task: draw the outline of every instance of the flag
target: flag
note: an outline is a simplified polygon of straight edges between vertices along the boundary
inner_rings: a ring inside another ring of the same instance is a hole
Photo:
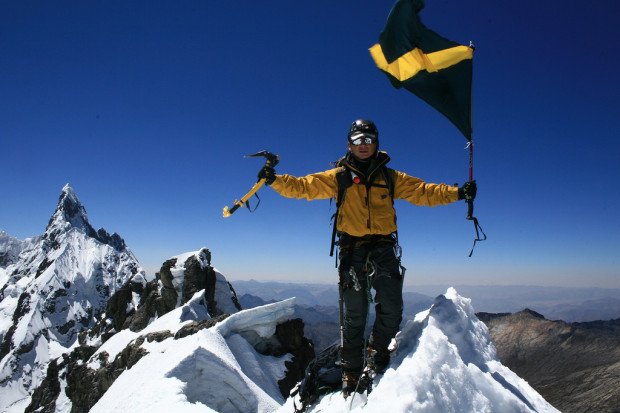
[[[393,86],[399,88],[403,87],[416,95],[448,118],[470,142],[472,138],[471,115],[471,93],[473,48],[446,39],[424,26],[418,15],[424,6],[424,0],[398,0],[390,12],[386,25],[379,38],[379,42],[370,48],[371,55],[379,69],[386,73]]]

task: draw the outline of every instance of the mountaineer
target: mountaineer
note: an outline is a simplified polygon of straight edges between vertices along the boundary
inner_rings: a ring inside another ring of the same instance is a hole
[[[341,305],[341,351],[342,387],[345,397],[355,391],[363,392],[370,384],[361,384],[364,372],[371,371],[370,381],[374,375],[383,373],[388,366],[390,358],[388,347],[391,340],[399,330],[403,308],[402,290],[404,270],[400,262],[400,249],[397,238],[396,214],[393,205],[394,199],[403,199],[417,206],[432,206],[449,204],[461,199],[473,200],[476,195],[476,181],[468,181],[461,187],[429,183],[387,167],[390,158],[385,151],[379,151],[379,133],[373,121],[361,119],[354,121],[348,133],[348,153],[337,162],[335,168],[301,177],[277,174],[272,166],[264,166],[257,175],[282,196],[310,200],[335,198],[337,207],[332,240],[332,254],[334,243],[339,247],[338,264]],[[371,287],[375,289],[376,317],[370,338],[366,340],[364,332],[367,321]],[[342,309],[344,300],[344,316]]]

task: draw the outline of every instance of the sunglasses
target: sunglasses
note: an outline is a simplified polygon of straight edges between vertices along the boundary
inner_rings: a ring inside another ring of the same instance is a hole
[[[372,145],[370,144],[376,143],[377,139],[374,135],[366,134],[360,134],[350,137],[349,141],[351,145],[358,146],[363,144],[368,145]]]

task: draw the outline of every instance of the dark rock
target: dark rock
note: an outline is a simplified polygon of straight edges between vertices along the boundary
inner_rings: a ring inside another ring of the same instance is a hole
[[[108,363],[108,357],[106,353],[100,354],[101,367],[96,371],[88,367],[86,362],[94,352],[87,348],[82,351],[80,346],[70,354],[67,366],[67,385],[65,392],[72,402],[72,413],[85,413],[89,411],[123,372],[133,366],[148,353],[145,349],[141,347],[145,340],[152,341],[160,341],[173,335],[169,332],[159,332],[144,336],[140,336],[118,354],[113,363]]]
[[[286,398],[289,396],[291,390],[304,376],[304,372],[310,361],[314,359],[315,353],[312,343],[304,336],[304,322],[300,319],[293,319],[277,325],[276,330],[276,335],[281,344],[284,351],[293,355],[292,360],[285,362],[287,370],[284,378],[277,382],[282,395]]]
[[[68,333],[75,325],[75,321],[73,320],[69,320],[68,322],[63,325],[57,327],[57,331],[63,335]]]
[[[48,366],[46,376],[39,387],[33,392],[31,402],[25,410],[25,413],[35,412],[42,413],[55,413],[56,401],[61,389],[59,379],[59,371],[57,363],[57,360],[52,360]]]
[[[545,317],[541,314],[535,311],[528,308],[527,308],[523,310],[519,313],[530,315],[536,318],[543,319],[545,319]]]
[[[162,316],[171,310],[166,304],[164,300],[159,293],[158,283],[157,279],[152,281],[148,282],[144,288],[140,284],[136,291],[141,291],[141,296],[138,308],[132,315],[128,316],[122,328],[129,328],[131,331],[136,332],[140,331],[146,327],[151,319]]]
[[[127,317],[127,307],[130,302],[131,304],[132,296],[132,292],[129,285],[125,285],[113,294],[108,300],[106,307],[106,316],[111,319],[113,328],[118,332],[122,329]]]
[[[177,259],[173,258],[164,262],[160,270],[157,274],[157,278],[161,281],[163,287],[161,291],[161,296],[164,302],[164,307],[170,310],[176,308],[178,294],[174,287],[173,280],[174,277],[172,276],[171,269],[176,265]]]
[[[117,251],[122,251],[127,248],[125,242],[119,234],[115,233],[111,235],[103,228],[100,228],[96,233],[96,237],[99,241],[112,247]]]
[[[196,256],[191,255],[184,264],[185,269],[183,282],[182,303],[185,303],[191,299],[195,293],[203,289],[209,292],[210,297],[207,297],[207,302],[213,302],[213,295],[215,291],[215,275],[213,270],[209,267],[203,269]],[[209,314],[215,315],[210,307],[209,307]]]
[[[233,303],[238,311],[241,311],[243,308],[238,298],[235,290],[233,286],[230,282],[227,282],[228,285],[232,296],[231,298],[233,302]]]
[[[169,338],[173,337],[173,335],[168,329],[164,331],[153,332],[143,336],[146,341],[149,342],[161,342]]]
[[[479,312],[475,314],[479,320],[480,320],[486,323],[497,318],[505,317],[506,316],[512,314],[510,313],[495,313]]]
[[[0,252],[0,268],[4,268],[7,267],[13,263],[13,257],[9,255],[10,254],[4,252]]]
[[[177,331],[178,332],[174,335],[175,340],[194,334],[200,330],[212,327],[219,322],[222,321],[231,315],[226,313],[213,318],[205,320],[198,321],[194,321],[187,324]]]
[[[18,299],[16,309],[12,317],[12,325],[4,336],[1,344],[0,345],[0,361],[15,347],[12,342],[13,336],[17,326],[18,321],[30,310],[30,294],[26,292],[23,292]]]
[[[67,384],[66,393],[73,403],[72,412],[88,412],[123,372],[132,367],[149,352],[140,346],[145,342],[160,342],[173,336],[170,331],[160,331],[138,337],[119,353],[113,362],[109,363],[107,353],[102,352],[99,357],[101,367],[96,371],[87,367],[87,361],[95,351],[94,347],[80,346],[71,353],[66,363],[67,367]]]
[[[39,266],[36,273],[35,278],[37,278],[54,262],[53,260],[49,260],[47,259],[49,258],[45,257]]]

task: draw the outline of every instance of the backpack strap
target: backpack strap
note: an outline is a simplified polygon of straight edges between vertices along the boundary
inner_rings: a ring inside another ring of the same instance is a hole
[[[373,184],[373,186],[386,187],[388,188],[389,194],[393,204],[394,203],[395,181],[395,176],[394,178],[395,171],[387,166],[383,165],[381,170],[384,180],[386,183],[385,185]]]
[[[334,251],[336,242],[337,226],[338,216],[340,207],[344,201],[346,193],[346,191],[353,183],[350,171],[344,167],[342,167],[342,170],[336,173],[336,180],[338,189],[337,193],[336,202],[336,210],[332,217],[333,223],[333,227],[330,250],[330,257],[334,255]]]

